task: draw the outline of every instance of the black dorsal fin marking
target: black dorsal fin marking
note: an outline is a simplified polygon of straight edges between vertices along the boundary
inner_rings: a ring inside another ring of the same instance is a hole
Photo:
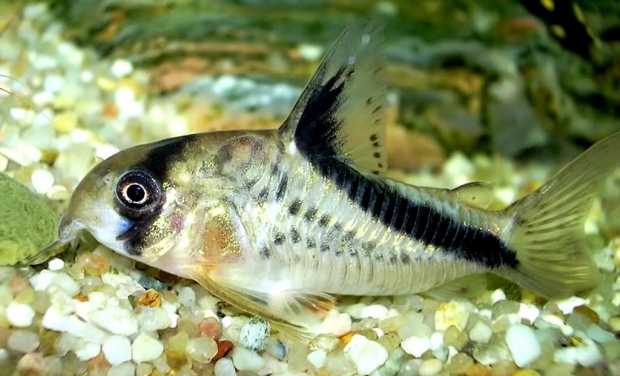
[[[309,158],[336,158],[361,171],[379,174],[384,173],[387,167],[386,139],[385,132],[386,88],[382,78],[383,68],[382,48],[383,38],[379,26],[373,22],[354,24],[344,32],[326,55],[314,76],[300,97],[287,120],[283,124],[280,130],[284,144],[292,143],[301,152]]]

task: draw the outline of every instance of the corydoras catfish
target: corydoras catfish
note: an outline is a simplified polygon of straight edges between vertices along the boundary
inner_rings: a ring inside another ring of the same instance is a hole
[[[564,298],[595,287],[598,274],[585,241],[584,220],[606,178],[620,162],[620,132],[591,147],[540,188],[501,211],[485,210],[488,187],[476,182],[452,190],[412,186],[386,177],[386,89],[382,80],[381,33],[373,23],[359,23],[348,28],[329,51],[284,123],[278,129],[259,131],[246,130],[192,134],[126,149],[95,166],[76,187],[60,226],[58,244],[68,243],[83,229],[115,252],[170,273],[196,281],[212,294],[241,309],[299,333],[315,333],[318,324],[335,303],[334,295],[390,296],[453,288],[470,276],[492,272],[548,298]]]

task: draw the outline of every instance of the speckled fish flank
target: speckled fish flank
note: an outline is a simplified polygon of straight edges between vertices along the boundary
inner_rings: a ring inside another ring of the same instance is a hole
[[[320,321],[336,303],[335,295],[402,295],[423,292],[441,297],[474,292],[487,273],[495,273],[548,298],[566,297],[595,287],[598,274],[586,245],[583,229],[585,217],[607,176],[620,164],[620,132],[596,144],[534,192],[499,212],[485,209],[493,196],[489,185],[478,181],[451,190],[412,186],[386,177],[387,161],[385,129],[386,88],[383,83],[382,34],[374,23],[359,23],[348,28],[330,50],[282,126],[275,130],[219,132],[196,134],[127,149],[97,165],[76,188],[59,230],[59,243],[71,241],[78,231],[85,230],[114,251],[168,272],[197,281],[212,294],[299,337],[320,331]]]

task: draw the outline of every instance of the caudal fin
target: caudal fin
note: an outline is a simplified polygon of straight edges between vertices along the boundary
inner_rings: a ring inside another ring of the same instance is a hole
[[[584,224],[587,215],[607,178],[616,167],[620,167],[620,132],[599,142],[587,150],[558,173],[539,189],[518,201],[506,209],[506,215],[513,220],[513,227],[505,240],[511,249],[516,250],[518,266],[498,270],[498,273],[543,296],[550,298],[559,298],[566,297],[595,288],[598,282],[598,272],[585,239]]]

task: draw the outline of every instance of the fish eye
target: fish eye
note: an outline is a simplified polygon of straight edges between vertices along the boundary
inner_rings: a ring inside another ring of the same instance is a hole
[[[127,172],[119,178],[116,184],[116,192],[117,200],[125,207],[129,209],[141,212],[142,211],[149,210],[157,206],[161,201],[162,194],[160,185],[151,175],[144,171],[137,170],[133,170]]]

